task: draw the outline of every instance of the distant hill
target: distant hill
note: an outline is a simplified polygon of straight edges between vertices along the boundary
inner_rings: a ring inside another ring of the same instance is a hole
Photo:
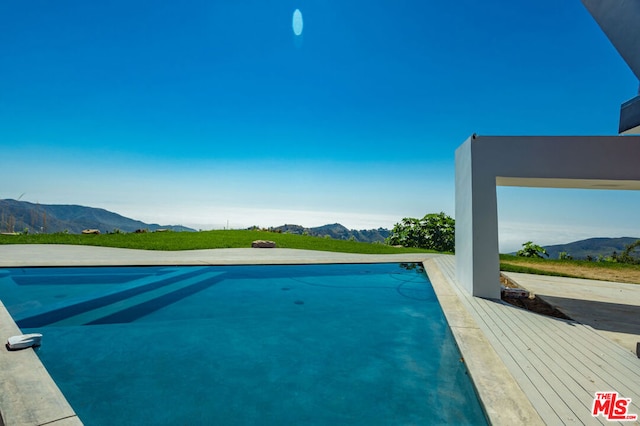
[[[389,236],[390,232],[388,229],[382,228],[367,230],[350,230],[339,223],[324,225],[319,227],[307,228],[297,225],[286,224],[275,228],[269,228],[269,231],[303,235],[304,234],[314,236],[323,237],[328,236],[334,239],[345,240],[353,239],[357,241],[373,243],[374,242],[383,242]]]
[[[31,233],[54,233],[59,232],[80,233],[85,229],[98,229],[103,233],[112,232],[117,229],[126,232],[133,232],[139,229],[145,229],[151,231],[159,229],[170,229],[176,231],[195,231],[184,226],[149,224],[128,218],[103,209],[74,205],[57,205],[35,204],[29,202],[7,199],[0,201],[0,232],[22,232],[26,229]]]
[[[560,252],[566,252],[575,259],[586,259],[588,255],[595,259],[600,255],[605,256],[610,256],[614,251],[618,254],[622,253],[628,245],[634,242],[640,238],[630,237],[622,237],[618,238],[592,238],[565,244],[553,245],[544,247],[549,255],[549,259],[557,259]]]

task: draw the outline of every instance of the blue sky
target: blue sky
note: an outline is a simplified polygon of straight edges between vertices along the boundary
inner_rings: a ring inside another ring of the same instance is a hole
[[[39,1],[0,3],[0,150],[2,157],[0,198],[15,198],[47,204],[78,204],[104,208],[148,222],[186,225],[202,229],[295,223],[310,227],[338,221],[351,228],[391,227],[404,216],[418,217],[430,212],[454,213],[454,149],[473,133],[488,135],[610,135],[616,133],[620,104],[637,94],[638,82],[579,1],[498,2],[464,1],[453,2],[280,1],[91,2]],[[639,194],[624,192],[499,188],[500,243],[502,251],[514,249],[529,238],[545,245],[592,236],[640,236],[633,214],[640,206]],[[303,29],[300,37],[293,34],[292,19],[295,9],[302,11]]]

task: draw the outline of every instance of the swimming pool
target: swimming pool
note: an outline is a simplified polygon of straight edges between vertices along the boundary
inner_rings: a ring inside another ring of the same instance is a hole
[[[435,294],[420,264],[393,264],[332,265],[49,268],[0,269],[0,298],[24,332],[42,332],[44,336],[38,355],[81,419],[88,424],[366,424],[487,424],[483,413]]]

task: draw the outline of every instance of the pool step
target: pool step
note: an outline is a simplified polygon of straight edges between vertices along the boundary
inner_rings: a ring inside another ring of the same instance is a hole
[[[14,319],[20,328],[31,328],[40,327],[89,311],[154,290],[173,283],[204,273],[207,267],[190,267],[188,268],[181,268],[175,271],[160,275],[151,276],[131,281],[125,284],[120,284],[115,288],[111,287],[106,290],[65,300],[58,303],[23,312],[19,315],[15,315]]]
[[[121,313],[129,310],[133,310],[137,307],[162,298],[171,294],[179,294],[183,290],[205,281],[210,280],[224,274],[224,272],[210,272],[176,282],[111,304],[48,324],[48,326],[64,326],[94,324],[118,322],[126,322],[124,321],[100,321],[109,318],[115,318]]]

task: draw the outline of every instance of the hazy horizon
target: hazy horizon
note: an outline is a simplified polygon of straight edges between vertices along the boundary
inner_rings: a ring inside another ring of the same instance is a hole
[[[290,222],[309,227],[338,222],[352,229],[390,228],[404,217],[418,217],[442,211],[454,216],[454,150],[471,135],[611,135],[617,132],[620,104],[637,94],[638,82],[580,2],[442,2],[435,4],[410,0],[399,4],[297,0],[271,4],[246,0],[234,2],[129,2],[89,3],[76,0],[58,2],[32,1],[0,4],[0,41],[5,49],[0,58],[0,197],[50,204],[79,204],[102,208],[147,222],[183,224],[198,229],[222,227],[275,226]],[[498,187],[500,251],[512,251],[529,239],[543,245],[574,241],[585,236],[631,236],[640,234],[634,212],[640,211],[640,194],[636,191],[545,190]]]

